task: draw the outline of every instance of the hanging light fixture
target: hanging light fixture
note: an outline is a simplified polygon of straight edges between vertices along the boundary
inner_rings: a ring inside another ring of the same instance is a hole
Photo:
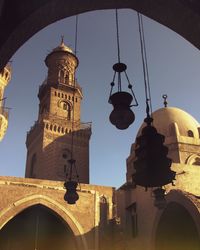
[[[64,200],[69,204],[75,204],[76,202],[79,198],[79,196],[77,192],[77,188],[79,183],[78,178],[78,176],[76,170],[75,160],[71,158],[72,159],[68,160],[69,166],[69,170],[66,174],[66,179],[67,179],[64,184],[65,189],[66,187],[66,192],[64,196]],[[76,178],[74,178],[73,170],[75,170],[76,174]]]
[[[66,189],[66,192],[64,196],[64,200],[69,204],[76,204],[76,203],[79,198],[78,192],[77,191],[77,187],[80,186],[78,172],[77,174],[76,161],[73,156],[74,135],[74,116],[75,96],[75,78],[74,76],[73,87],[73,95],[72,100],[73,104],[72,115],[72,120],[71,139],[71,157],[68,161],[68,167],[66,170],[66,180],[64,184],[64,188]],[[77,48],[77,38],[78,18],[78,14],[76,17],[75,42],[75,54],[76,56]]]
[[[141,15],[138,12],[138,18],[140,38],[141,50],[143,66],[144,80],[145,87],[146,107],[146,112],[147,116],[144,121],[147,125],[141,130],[141,135],[137,137],[136,142],[135,153],[136,159],[134,162],[135,173],[133,175],[133,180],[135,184],[145,187],[146,189],[149,187],[154,187],[158,188],[154,190],[155,204],[157,204],[156,202],[164,201],[165,190],[161,187],[167,184],[172,183],[175,178],[175,172],[170,169],[171,167],[172,160],[167,157],[168,152],[168,148],[164,144],[165,137],[157,132],[156,128],[152,124],[153,120],[150,114],[150,108],[152,113],[151,97],[149,80],[145,45],[143,26],[142,19]]]
[[[128,76],[126,72],[127,67],[126,64],[120,62],[120,57],[119,36],[118,17],[118,13],[116,8],[116,17],[117,39],[118,61],[118,63],[114,64],[113,67],[114,73],[113,80],[111,83],[111,89],[109,99],[109,103],[112,104],[114,109],[111,113],[109,118],[111,123],[116,126],[116,128],[123,130],[128,128],[134,121],[135,120],[135,116],[132,110],[131,109],[132,106],[138,106],[138,103],[129,80]],[[131,94],[122,90],[122,86],[121,82],[122,78],[122,74],[123,72],[128,83],[128,88],[130,89],[131,93]],[[115,80],[117,74],[117,92],[113,93],[113,89],[115,85]],[[131,104],[134,99],[134,104],[131,105]]]

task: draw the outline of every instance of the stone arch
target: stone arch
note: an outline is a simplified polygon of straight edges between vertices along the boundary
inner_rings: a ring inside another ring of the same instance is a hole
[[[84,235],[84,231],[82,227],[70,211],[65,207],[61,204],[49,197],[44,195],[40,195],[39,194],[35,195],[31,195],[21,199],[15,202],[11,205],[9,207],[5,208],[1,211],[0,224],[0,229],[14,217],[27,208],[39,204],[44,206],[51,210],[56,214],[65,222],[66,222],[75,236],[77,243],[78,249],[80,249],[87,250],[88,248],[86,239]]]
[[[29,1],[28,7],[26,1],[11,3],[11,1],[3,1],[0,6],[1,20],[0,28],[4,34],[0,40],[0,69],[7,64],[6,63],[17,50],[19,48],[30,38],[37,32],[50,24],[67,17],[82,13],[89,11],[105,9],[126,8],[133,9],[166,26],[179,34],[198,48],[200,48],[200,39],[198,35],[200,32],[200,25],[199,27],[200,19],[199,6],[196,2],[187,3],[187,1],[178,0],[176,1],[162,1],[156,0],[149,2],[149,0],[135,1],[128,0],[126,1],[121,0],[117,1],[96,0],[94,4],[90,0],[83,1],[79,0],[75,1],[69,0],[68,1],[62,0],[58,1],[54,0],[49,1],[45,0],[36,4],[35,1]],[[23,16],[20,16],[15,10],[23,9]],[[8,26],[7,24],[11,19],[12,15],[12,23]],[[190,18],[190,22],[186,21]]]
[[[194,224],[193,224],[196,229],[197,236],[200,241],[200,204],[198,200],[192,195],[188,193],[180,191],[181,190],[172,190],[167,194],[166,198],[167,202],[166,208],[162,210],[157,210],[152,230],[151,245],[151,250],[157,250],[156,245],[156,236],[159,224],[166,210],[170,206],[174,204],[183,209],[188,215]]]
[[[200,155],[198,154],[192,154],[186,159],[185,164],[190,165],[198,165],[199,167],[200,163]]]

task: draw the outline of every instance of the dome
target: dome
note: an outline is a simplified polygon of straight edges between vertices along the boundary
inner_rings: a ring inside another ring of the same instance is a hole
[[[199,124],[196,119],[194,119],[191,115],[184,111],[178,108],[172,107],[166,107],[164,108],[158,109],[157,111],[153,112],[153,125],[157,130],[160,133],[167,137],[172,136],[173,136],[173,132],[171,131],[177,131],[176,134],[177,132],[181,136],[193,137],[199,139],[199,132],[198,130]],[[144,126],[144,122],[138,132],[137,136],[141,135],[141,130]]]

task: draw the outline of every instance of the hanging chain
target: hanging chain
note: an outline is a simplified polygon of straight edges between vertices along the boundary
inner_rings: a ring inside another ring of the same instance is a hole
[[[119,35],[119,28],[118,15],[118,11],[117,8],[115,14],[116,12],[116,29],[117,41],[117,45],[118,59],[118,63],[120,63],[120,50]]]
[[[73,87],[72,105],[72,118],[71,135],[71,159],[68,161],[70,165],[69,168],[69,178],[70,182],[72,180],[73,168],[75,168],[76,176],[79,184],[79,177],[77,171],[75,162],[77,161],[73,158],[74,156],[74,132],[75,114],[75,97],[76,81],[75,72],[74,70]],[[75,43],[74,47],[75,55],[75,57],[77,53],[77,49],[78,31],[78,15],[76,15],[75,34]],[[68,172],[66,176],[67,178],[68,174]]]
[[[75,70],[74,72],[73,84],[73,88],[72,105],[72,122],[71,139],[71,159],[73,159],[74,141],[74,122],[75,114],[74,110],[75,102],[75,89],[76,85]],[[76,19],[75,32],[75,57],[77,53],[77,45],[78,29],[78,15],[76,15]],[[71,170],[72,166],[70,166],[70,172],[73,171]]]
[[[78,15],[76,15],[76,21],[75,19],[76,24],[75,31],[75,56],[77,53],[77,42],[78,38],[77,40],[78,32]]]
[[[146,108],[147,116],[149,116],[149,111],[150,111],[152,115],[152,107],[151,92],[149,78],[148,67],[146,51],[145,39],[144,34],[144,30],[142,16],[140,13],[137,13],[138,19],[139,30],[140,40],[141,53],[142,57],[143,73],[144,78],[145,92],[146,104]],[[149,107],[150,104],[150,109]]]

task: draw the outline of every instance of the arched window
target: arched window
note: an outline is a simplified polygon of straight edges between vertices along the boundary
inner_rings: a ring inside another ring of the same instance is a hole
[[[65,79],[65,83],[68,84],[69,84],[69,76],[70,75],[66,74]]]
[[[46,128],[48,131],[49,126],[50,125],[46,124]]]
[[[194,163],[191,165],[195,165],[200,166],[200,157],[196,157]]]
[[[106,225],[108,222],[108,203],[106,198],[104,195],[100,197],[100,225]]]
[[[60,97],[60,93],[58,93],[58,97]]]
[[[62,126],[61,131],[63,134],[64,132],[64,128]]]
[[[194,135],[193,131],[189,130],[188,131],[188,136],[190,137],[194,137]]]
[[[70,120],[71,118],[71,107],[70,103],[66,102],[67,101],[62,101],[60,104],[60,105],[63,109],[64,110],[68,111],[67,112],[67,119]]]
[[[56,124],[55,126],[54,124],[54,130],[56,133],[57,128]]]
[[[33,154],[32,158],[31,159],[30,174],[30,178],[35,178],[35,172],[34,174],[36,163],[36,154]]]
[[[50,125],[50,129],[52,132],[53,127],[54,126]]]
[[[62,98],[64,98],[64,94],[62,92]]]
[[[55,96],[57,96],[57,92],[55,90]]]
[[[62,106],[64,110],[67,110],[67,103],[66,102],[62,102]]]
[[[63,70],[60,70],[60,83],[64,83],[65,81],[65,75]]]
[[[58,127],[58,132],[60,132],[60,127]]]

